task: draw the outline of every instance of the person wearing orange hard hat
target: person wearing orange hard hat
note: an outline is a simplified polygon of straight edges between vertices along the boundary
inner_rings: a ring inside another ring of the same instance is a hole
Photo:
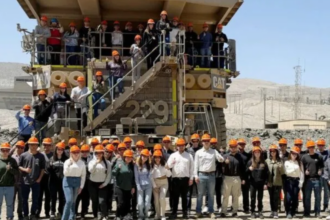
[[[74,22],[70,22],[69,25],[69,30],[64,33],[63,38],[65,45],[65,49],[66,59],[64,62],[68,65],[78,65],[78,56],[73,53],[77,53],[79,50],[78,44],[79,38],[79,33]]]
[[[321,179],[320,177],[321,185],[321,192],[323,188],[323,196],[324,196],[322,200],[323,202],[323,207],[322,211],[324,211],[328,209],[329,199],[329,189],[327,181],[325,178],[325,176],[323,172]],[[317,154],[319,154],[323,159],[324,164],[329,157],[329,150],[325,149],[326,142],[325,139],[321,138],[322,139],[318,139],[318,140],[316,143],[318,150]],[[322,198],[322,196],[320,197]]]
[[[81,53],[84,53],[85,57],[83,64],[87,64],[87,59],[90,58],[88,59],[92,58],[90,49],[87,47],[91,46],[92,40],[95,36],[95,30],[94,28],[90,26],[90,19],[89,17],[85,17],[83,20],[83,26],[80,28],[79,33],[79,37],[81,41],[82,39],[82,44],[80,45],[81,49]]]
[[[35,125],[34,120],[33,118],[29,116],[31,110],[31,106],[29,105],[24,105],[21,110],[17,111],[16,115],[15,116],[18,122],[18,140],[20,140],[24,142],[27,143],[32,134],[35,129]],[[28,151],[28,145],[26,144],[24,152],[25,151]],[[24,114],[22,115],[21,116],[21,111]]]
[[[185,45],[186,53],[189,54],[188,59],[188,64],[193,67],[195,67],[197,64],[196,60],[197,61],[196,57],[193,56],[196,54],[198,54],[197,47],[198,49],[198,35],[193,29],[193,23],[191,22],[190,21],[187,25],[187,30],[185,33],[186,42]]]
[[[303,155],[308,153],[308,151],[306,150],[302,150],[303,148],[303,140],[299,138],[296,138],[294,141],[294,146],[296,146],[300,148],[300,156],[304,156]]]
[[[68,117],[71,100],[71,98],[69,94],[67,92],[67,85],[64,81],[63,83],[60,83],[59,88],[60,89],[59,92],[56,92],[53,97],[53,101],[54,117],[56,118],[55,125],[55,132],[58,136],[60,134],[61,130],[61,128],[65,126],[65,118],[67,118]]]
[[[169,33],[169,40],[171,44],[170,45],[170,56],[176,56],[177,50],[176,43],[179,43],[179,36],[178,36],[180,29],[180,22],[178,17],[176,16],[175,15],[172,19],[172,21],[170,23],[171,31]],[[184,43],[183,41],[182,43]]]
[[[162,142],[163,146],[162,153],[164,157],[165,161],[166,162],[171,154],[175,152],[170,148],[171,144],[171,138],[169,136],[165,136],[164,138],[163,136]],[[170,188],[169,186],[169,190],[170,192]]]
[[[101,109],[101,111],[104,111],[105,107],[105,98],[101,96],[103,96],[106,93],[108,88],[107,87],[104,80],[102,71],[98,71],[95,73],[95,77],[92,83],[93,83],[92,88],[93,92],[92,97],[93,105],[93,118],[96,118],[99,114],[99,109]],[[95,103],[98,102],[97,104]]]
[[[11,147],[9,143],[2,143],[0,147],[0,177],[1,175],[0,187],[1,193],[0,195],[1,203],[5,198],[6,202],[7,219],[13,219],[14,209],[13,211],[14,198],[15,192],[16,178],[19,173],[18,165],[15,159],[11,157],[10,156],[10,149]],[[4,206],[4,204],[2,204],[2,209]]]
[[[33,108],[35,111],[35,127],[37,134],[37,136],[40,141],[44,139],[46,135],[46,131],[45,127],[48,122],[49,118],[52,114],[53,104],[50,97],[46,98],[47,97],[47,93],[43,90],[39,90],[37,94],[38,98],[33,104]]]
[[[105,57],[111,56],[111,44],[112,46],[111,37],[111,32],[110,28],[108,24],[108,21],[104,20],[98,25],[98,26],[94,35],[95,39],[95,46],[98,48],[94,49],[94,57],[99,60],[102,60],[102,56]]]
[[[155,21],[152,19],[148,19],[147,24],[147,26],[143,34],[142,39],[142,45],[145,45],[145,54],[147,54],[151,53],[149,57],[147,59],[147,67],[149,70],[152,66],[153,68],[153,63],[156,59],[159,54],[159,50],[155,49],[158,46],[159,42],[159,33],[158,29],[156,29],[155,25]]]
[[[227,189],[223,191],[223,201],[221,209],[221,217],[226,217],[227,213],[228,204],[229,196],[231,195],[233,200],[232,205],[233,206],[232,217],[237,217],[238,207],[238,200],[241,193],[241,185],[245,185],[245,173],[246,165],[243,156],[239,153],[238,148],[238,144],[236,139],[231,139],[228,144],[230,153],[224,155],[223,172],[223,182],[222,189]]]
[[[157,31],[161,32],[161,41],[164,42],[164,40],[166,44],[170,43],[170,33],[172,30],[171,26],[171,22],[169,21],[167,12],[164,9],[160,14],[160,19],[161,20],[157,21],[156,26]],[[169,56],[170,52],[169,48],[170,47],[166,46],[166,51],[163,51],[162,52],[163,55],[165,55]],[[166,55],[165,53],[166,52]]]
[[[209,25],[206,23],[204,23],[203,26],[203,32],[202,32],[198,35],[198,39],[200,42],[200,53],[202,56],[200,60],[201,60],[201,64],[200,62],[201,67],[205,67],[209,68],[210,67],[212,51],[212,43],[213,39],[212,35],[209,31]],[[206,58],[206,63],[205,61]]]
[[[134,39],[137,31],[133,30],[133,26],[132,22],[128,21],[125,25],[125,30],[123,32],[123,46],[126,48],[127,48],[131,47],[132,43],[133,45],[135,41]],[[130,50],[126,49],[123,52],[124,57],[125,56],[129,56],[131,55]]]
[[[64,204],[65,206],[65,201],[63,187],[62,182],[63,184],[63,168],[64,162],[69,158],[65,155],[64,151],[66,146],[64,142],[59,142],[55,145],[55,149],[54,154],[49,160],[49,165],[47,169],[47,170],[49,174],[49,188],[51,199],[50,206],[51,204],[50,212],[51,210],[50,219],[55,219],[56,209],[56,204],[58,201],[58,210],[61,215],[63,214]]]
[[[270,175],[269,175],[267,187],[268,189],[270,199],[270,203],[271,211],[270,218],[278,218],[278,207],[280,199],[281,190],[283,186],[282,177],[285,173],[284,172],[284,168],[283,163],[279,155],[279,149],[277,145],[273,144],[268,148],[270,153],[269,157],[266,161],[269,171]]]
[[[36,26],[35,30],[35,34],[37,38],[36,42],[37,52],[38,50],[37,56],[38,64],[42,65],[46,65],[47,64],[46,53],[45,54],[47,43],[47,39],[52,36],[49,28],[47,24],[48,18],[45,16],[41,16],[40,23]]]
[[[304,170],[305,174],[304,187],[304,195],[303,193],[304,199],[304,217],[310,216],[311,208],[311,197],[312,191],[314,191],[315,203],[315,217],[321,218],[321,210],[321,183],[320,179],[322,176],[324,168],[324,162],[322,156],[315,152],[316,143],[312,140],[307,140],[306,146],[308,153],[302,156],[301,160]]]
[[[51,35],[47,40],[47,47],[50,48],[50,51],[49,51],[52,65],[60,65],[61,63],[60,54],[62,47],[61,48],[62,40],[62,34],[64,33],[64,29],[63,28],[59,22],[57,18],[51,18],[50,23],[50,27],[49,27]]]
[[[264,159],[267,159],[268,157],[267,152],[261,145],[261,141],[259,137],[253,137],[251,143],[252,141],[252,146],[256,146],[261,148]],[[252,154],[252,149],[249,153],[250,155],[250,159]]]
[[[115,192],[117,196],[118,203],[116,213],[116,219],[122,219],[126,218],[129,219],[130,213],[130,209],[127,207],[131,207],[131,197],[135,192],[134,166],[133,162],[134,152],[131,150],[125,150],[123,154],[123,160],[117,160],[117,162],[114,166],[112,173],[116,181]],[[124,148],[126,147],[125,144],[123,144]]]
[[[114,178],[112,175],[109,184],[108,182],[107,189],[108,191],[106,203],[107,203],[108,211],[109,212],[113,211],[112,210],[112,204],[114,192]],[[104,158],[108,161],[109,161],[111,165],[112,165],[115,160],[116,160],[116,156],[114,152],[115,152],[115,148],[113,144],[107,144],[106,146],[102,145],[105,147],[105,153]]]
[[[125,142],[127,149],[131,149],[132,143],[132,139],[129,137],[125,137],[123,141],[124,144]]]
[[[130,49],[128,52],[131,56],[132,69],[133,68],[132,76],[134,83],[140,78],[141,74],[141,64],[139,64],[142,59],[145,55],[142,46],[142,36],[140,35],[135,35],[133,42],[129,45]]]
[[[208,195],[208,208],[209,218],[215,219],[214,208],[214,200],[216,177],[215,178],[216,166],[216,161],[223,162],[223,158],[220,153],[216,150],[211,148],[210,142],[211,138],[209,134],[204,134],[201,139],[203,146],[200,150],[197,151],[195,155],[194,166],[194,172],[195,182],[197,183],[198,193],[196,211],[196,217],[201,219],[202,215],[202,210],[203,196],[206,192]]]
[[[24,216],[28,216],[31,214],[32,218],[36,218],[36,213],[38,209],[38,203],[39,197],[38,199],[40,188],[40,183],[45,172],[46,164],[45,156],[38,151],[39,144],[39,140],[35,137],[31,137],[27,143],[29,147],[29,151],[24,153],[20,157],[19,168],[22,174],[22,179],[21,183],[23,203],[23,210]],[[31,213],[27,206],[24,206],[24,204],[27,204],[29,200],[29,194],[32,189],[32,202]]]
[[[188,218],[187,201],[187,195],[189,187],[193,184],[194,174],[194,166],[193,157],[189,153],[185,151],[186,143],[185,139],[179,137],[176,142],[177,151],[171,154],[167,162],[166,167],[172,169],[172,212],[169,219],[177,219],[177,214],[179,199],[181,196],[182,206],[183,218]]]
[[[123,42],[124,44],[123,37],[123,33],[120,29],[120,22],[118,21],[114,21],[113,24],[113,30],[111,34],[112,46],[112,51],[116,50],[119,54],[121,56],[123,56]]]
[[[225,60],[226,60],[224,56],[225,55],[224,50],[224,43],[228,43],[228,39],[226,34],[222,32],[223,26],[222,24],[218,24],[216,28],[216,30],[213,36],[213,40],[216,41],[213,43],[212,50],[212,54],[218,56],[214,61],[212,67],[221,68],[225,68]]]
[[[146,149],[145,148],[145,144],[144,141],[140,140],[136,142],[135,147],[136,148],[134,156],[135,158],[136,159],[140,157],[142,150]]]
[[[82,128],[83,128],[87,126],[87,102],[87,98],[91,92],[89,88],[85,85],[86,80],[84,76],[78,76],[77,79],[78,86],[74,87],[71,92],[71,98],[74,103],[75,112],[78,119],[82,118],[82,123],[80,119],[77,122],[77,127],[80,132]],[[81,123],[82,125],[84,127],[81,127]]]
[[[281,138],[278,142],[279,148],[280,146],[280,152],[279,150],[280,156],[280,157],[284,163],[285,159],[286,161],[289,155],[289,152],[287,150],[287,144],[288,144],[286,139],[285,138]]]

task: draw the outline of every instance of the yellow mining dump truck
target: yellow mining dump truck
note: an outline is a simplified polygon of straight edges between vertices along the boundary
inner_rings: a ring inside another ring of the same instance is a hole
[[[60,49],[51,45],[49,40],[44,41],[44,50],[37,49],[40,36],[35,30],[31,31],[24,29],[18,24],[17,29],[23,34],[22,47],[24,51],[31,53],[31,66],[25,67],[25,71],[33,76],[33,95],[35,99],[38,91],[43,89],[52,97],[59,89],[59,85],[63,82],[67,83],[69,95],[73,87],[77,86],[77,77],[85,76],[87,85],[92,91],[92,84],[96,71],[102,71],[105,78],[112,76],[106,68],[106,63],[112,60],[111,52],[115,47],[122,52],[122,60],[127,60],[128,68],[121,79],[124,85],[124,92],[116,96],[117,86],[109,83],[108,90],[103,97],[106,102],[106,107],[97,117],[93,117],[93,108],[100,102],[93,102],[92,95],[87,97],[87,125],[77,129],[80,118],[76,116],[73,105],[68,107],[68,117],[64,119],[52,118],[44,128],[51,137],[55,132],[54,124],[62,120],[60,132],[57,137],[66,140],[70,137],[85,139],[97,136],[101,139],[112,138],[120,139],[124,136],[130,136],[134,142],[140,139],[144,140],[148,146],[160,142],[162,137],[166,135],[173,136],[173,142],[177,136],[184,136],[189,141],[190,134],[194,132],[202,133],[207,132],[218,139],[220,147],[226,147],[226,126],[223,108],[227,108],[226,99],[226,91],[229,86],[232,77],[237,77],[239,73],[236,69],[236,55],[235,40],[229,39],[221,53],[225,66],[212,68],[199,68],[199,61],[202,57],[197,46],[190,55],[186,50],[188,40],[184,37],[172,42],[166,40],[166,33],[160,32],[159,44],[155,49],[158,58],[153,60],[153,66],[148,69],[146,63],[151,51],[147,51],[141,62],[141,77],[136,80],[132,80],[132,73],[134,69],[131,64],[131,56],[125,50],[130,50],[130,45],[124,42],[119,45],[106,45],[104,39],[111,38],[112,28],[102,36],[99,31],[101,24],[106,24],[110,27],[114,23],[119,23],[124,36],[129,22],[133,28],[142,26],[146,27],[148,19],[160,20],[160,11],[166,10],[169,21],[175,17],[179,18],[181,24],[193,24],[194,30],[197,34],[201,33],[204,23],[210,27],[210,32],[213,34],[218,24],[227,25],[242,4],[244,0],[182,0],[178,1],[166,0],[146,0],[142,1],[126,0],[75,0],[71,1],[63,0],[52,1],[36,0],[17,0],[29,18],[36,19],[36,24],[48,18],[47,25],[55,19],[59,25],[53,28],[64,29],[60,36],[49,37],[60,41]],[[87,16],[90,21],[90,27],[87,36],[78,36],[77,50],[68,52],[63,34],[75,23],[77,30],[83,25]],[[219,63],[219,56],[214,54],[205,58]],[[169,55],[166,51],[177,47],[176,53]],[[87,46],[81,38],[90,39]],[[199,42],[188,41],[196,46]],[[102,50],[108,50],[108,54],[99,51]],[[197,63],[186,62],[190,59]]]

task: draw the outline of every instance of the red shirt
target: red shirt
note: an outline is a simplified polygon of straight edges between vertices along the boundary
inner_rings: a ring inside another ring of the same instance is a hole
[[[50,38],[49,37],[47,41],[48,45],[61,45],[61,39],[57,39],[57,38],[61,38],[62,36],[62,34],[61,34],[59,29],[57,28],[50,28],[51,37]]]

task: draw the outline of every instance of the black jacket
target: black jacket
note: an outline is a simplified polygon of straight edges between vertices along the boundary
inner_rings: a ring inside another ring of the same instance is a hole
[[[35,110],[35,120],[43,122],[48,122],[49,117],[51,116],[52,110],[52,103],[51,103],[46,100],[42,101],[38,100],[34,102],[33,107]]]
[[[186,49],[189,48],[189,49],[193,47],[196,49],[197,49],[198,45],[198,36],[196,32],[192,31],[187,31],[185,34],[185,45]]]
[[[63,173],[64,163],[68,158],[64,153],[61,158],[61,159],[56,160],[55,161],[54,156],[50,158],[49,165],[47,168],[48,174],[49,172],[49,178],[51,184],[53,181],[57,181],[63,179],[64,175]]]
[[[162,30],[166,30],[166,35],[169,35],[169,32],[172,30],[170,21],[166,18],[165,21],[159,20],[158,22],[157,20],[156,27],[156,31],[157,29],[160,33]]]
[[[95,35],[96,34],[91,32],[95,32],[95,29],[90,27],[91,28],[88,28],[82,27],[79,32],[79,37],[82,42],[82,38],[85,38],[86,39],[85,44],[88,45],[90,41]]]
[[[109,28],[107,28],[105,32],[106,33],[100,33],[99,31],[93,35],[95,38],[95,46],[98,47],[102,46],[100,47],[102,48],[103,44],[106,44],[106,47],[111,47],[112,45],[112,36]],[[104,56],[110,56],[111,54],[111,49],[103,49],[101,51],[101,55]],[[99,58],[100,53],[100,49],[98,48],[96,48],[95,51],[95,57],[98,58]]]
[[[246,177],[245,172],[245,163],[243,157],[240,153],[235,153],[237,154],[233,155],[230,153],[225,155],[224,156],[223,171],[223,175],[226,176],[238,176],[242,179],[240,180],[245,180]],[[227,158],[229,161],[229,163],[226,163]]]
[[[269,170],[266,162],[260,163],[257,164],[257,167],[252,170],[252,171],[249,169],[252,164],[252,160],[249,160],[246,167],[246,175],[247,175],[246,179],[252,184],[254,183],[266,185],[268,180],[269,172]]]
[[[147,27],[143,35],[143,40],[142,45],[149,49],[157,47],[159,42],[159,36],[158,38],[159,31],[158,31],[155,29],[149,30]],[[148,52],[150,52],[149,50]]]
[[[228,42],[228,38],[227,38],[226,34],[222,33],[215,33],[213,36],[214,41],[216,42],[220,42],[220,38],[223,38],[226,43]],[[212,50],[214,51],[223,50],[224,44],[225,43],[213,43],[213,45]]]

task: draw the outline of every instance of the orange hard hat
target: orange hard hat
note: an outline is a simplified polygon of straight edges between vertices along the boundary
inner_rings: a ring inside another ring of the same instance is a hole
[[[203,28],[210,26],[206,23],[204,23],[203,26]]]
[[[47,22],[48,19],[47,16],[41,16],[41,20]]]
[[[103,25],[108,25],[108,22],[105,20],[104,20],[100,23]]]
[[[16,146],[25,147],[25,145],[24,141],[21,140],[17,142],[16,145]]]
[[[119,56],[119,52],[115,50],[112,51],[112,56]]]
[[[291,152],[293,152],[297,154],[300,154],[300,150],[301,151],[299,147],[295,146],[291,148]]]
[[[231,139],[229,142],[229,146],[232,147],[237,147],[238,143],[236,139]]]
[[[29,105],[24,105],[23,108],[23,110],[31,110],[31,106]]]
[[[52,144],[52,139],[50,138],[44,138],[42,144],[50,144],[48,145]]]
[[[158,150],[162,150],[162,146],[159,144],[155,144],[153,148],[154,151]]]
[[[175,18],[174,16],[172,20],[178,22],[179,20],[179,18],[175,16]]]
[[[259,151],[261,152],[261,148],[259,147],[253,147],[252,152]]]
[[[136,147],[139,146],[145,147],[145,145],[144,141],[140,140],[136,143]]]
[[[132,141],[133,140],[129,137],[125,137],[123,141],[123,143],[131,143]]]
[[[223,25],[222,24],[218,24],[217,27],[218,29],[223,28]]]
[[[315,147],[315,142],[311,140],[309,140],[308,142],[307,140],[306,147],[308,148]]]
[[[76,27],[76,24],[74,22],[70,22],[69,27]]]
[[[80,152],[80,148],[77,146],[75,145],[71,147],[70,150],[71,154],[73,152]]]
[[[84,82],[85,81],[85,77],[81,76],[80,75],[77,79],[78,82]]]
[[[28,140],[28,144],[39,144],[39,142],[37,138],[36,137],[32,137]]]
[[[189,22],[187,26],[189,27],[193,27],[193,23],[191,22]]]
[[[148,19],[147,24],[155,24],[155,23],[153,19]]]
[[[120,144],[120,141],[119,140],[115,140],[111,143],[114,144]]]
[[[274,144],[272,144],[271,146],[270,144],[269,151],[275,150],[278,150],[278,146]]]
[[[92,138],[91,143],[93,145],[95,145],[99,144],[99,140],[96,138]]]
[[[294,140],[294,144],[297,145],[303,145],[303,141],[300,139],[298,138]]]
[[[196,133],[195,133],[191,135],[191,140],[200,140],[200,136]]]
[[[120,22],[118,21],[114,21],[113,25],[120,25]]]
[[[101,71],[97,71],[95,75],[98,76],[103,76],[102,72]]]
[[[136,35],[134,38],[135,41],[140,40],[142,39],[140,35]]]
[[[179,146],[183,146],[187,143],[186,142],[183,138],[179,138],[178,140],[177,138],[176,145]]]
[[[107,139],[106,139],[102,141],[102,145],[108,145],[109,144],[109,140]]]
[[[161,15],[167,15],[167,11],[163,10],[160,14]]]
[[[125,26],[132,26],[132,23],[131,22],[127,22]]]
[[[246,142],[245,139],[241,138],[239,138],[237,142],[239,143],[237,144],[245,144],[246,146]]]
[[[77,142],[76,138],[70,138],[68,142],[68,144],[75,145],[77,144]]]
[[[65,147],[66,147],[64,142],[60,142],[56,144],[56,147],[59,149],[65,149]]]
[[[203,140],[201,141],[210,141],[211,138],[209,134],[204,134],[201,139]]]
[[[85,144],[81,146],[81,151],[90,151],[90,146],[87,144]]]
[[[160,150],[156,150],[155,152],[154,150],[153,156],[156,157],[162,157],[163,156],[161,151]]]
[[[115,149],[114,145],[110,144],[109,143],[106,147],[106,150],[110,152],[116,151],[115,150]]]
[[[67,84],[63,82],[64,83],[60,83],[59,88],[67,88]]]
[[[131,150],[125,150],[123,156],[126,157],[133,157],[133,151]]]
[[[216,138],[211,138],[210,143],[213,144],[217,144],[218,142]]]
[[[10,149],[10,145],[7,141],[6,143],[2,143],[1,145],[1,149]]]
[[[127,148],[125,143],[120,143],[117,148],[118,149],[125,148],[126,149]]]
[[[84,20],[84,22],[90,22],[90,18],[89,17],[85,17]]]
[[[103,145],[98,145],[94,148],[94,152],[104,152],[104,148]]]
[[[281,138],[278,143],[280,145],[287,145],[287,140],[285,138]]]
[[[144,149],[141,151],[141,155],[148,157],[150,156],[150,153],[148,149]]]
[[[46,95],[46,92],[44,90],[40,90],[38,93],[38,97],[40,95]]]
[[[169,136],[165,136],[164,138],[163,136],[162,142],[164,143],[168,142],[171,142],[171,140]]]
[[[317,141],[317,145],[320,146],[325,146],[326,144],[325,140],[324,139],[320,139]]]
[[[252,139],[252,143],[259,142],[260,142],[260,138],[258,137],[253,137]]]

